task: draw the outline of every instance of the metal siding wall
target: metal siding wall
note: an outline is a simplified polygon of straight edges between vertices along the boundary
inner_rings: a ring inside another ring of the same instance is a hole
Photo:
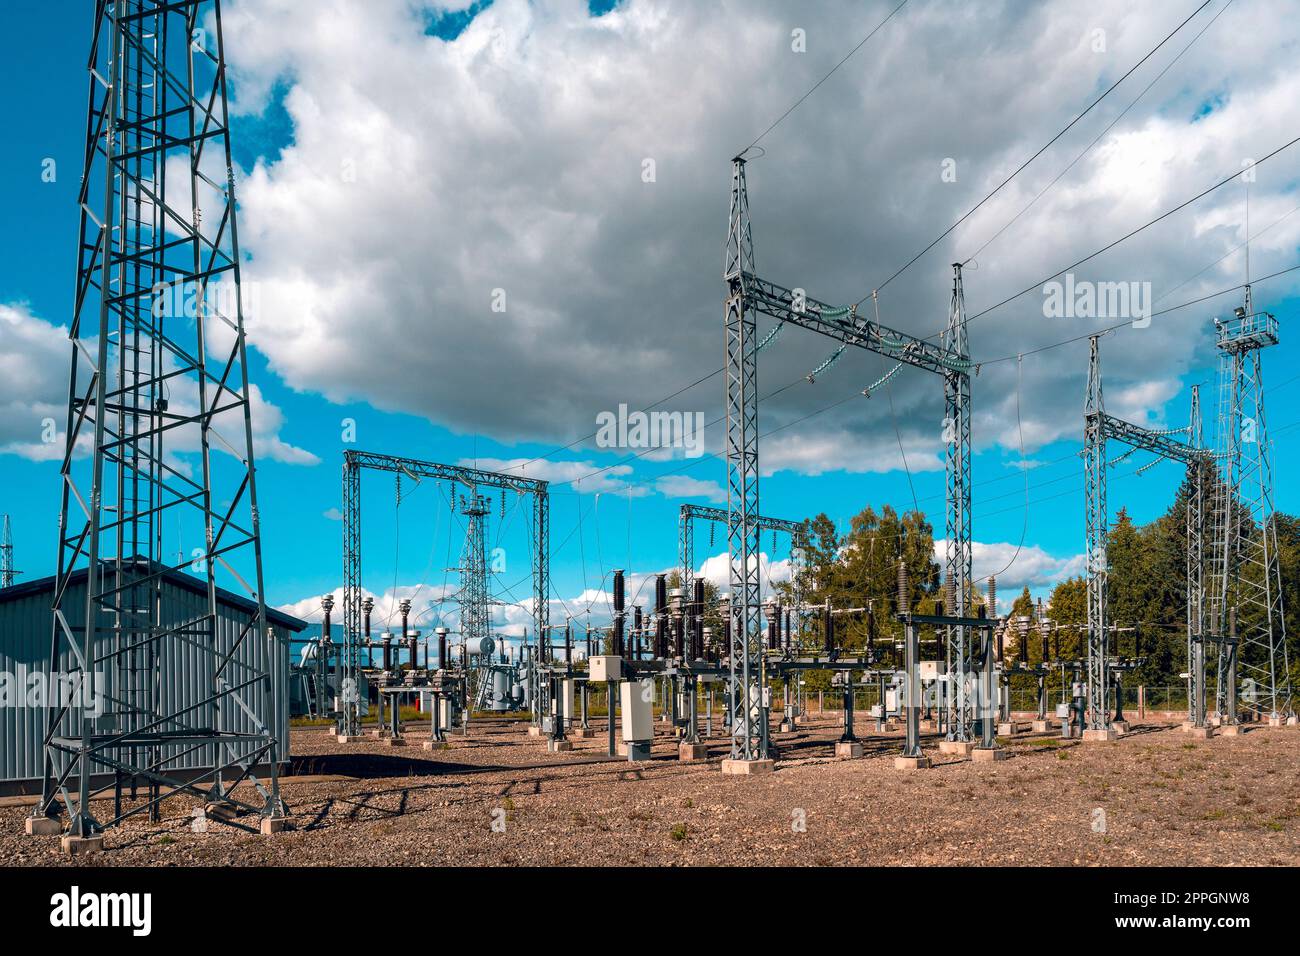
[[[159,643],[164,675],[160,710],[173,711],[195,704],[208,694],[215,662],[230,651],[251,614],[231,605],[219,603],[217,653],[194,645],[193,639],[170,639]],[[52,590],[45,590],[0,603],[0,672],[14,676],[24,665],[28,672],[47,670],[50,641]],[[45,710],[20,706],[0,706],[0,781],[38,779],[42,772]],[[244,703],[271,727],[278,740],[278,760],[289,758],[288,681],[290,630],[272,624],[275,642],[270,671],[273,685],[279,689],[273,701],[274,714],[263,714],[255,687],[243,690]],[[164,580],[162,595],[165,625],[172,625],[199,616],[206,607],[206,597]],[[249,633],[234,660],[253,667],[266,668],[267,649],[264,637]],[[224,698],[226,729],[252,733],[255,724],[230,696]],[[214,747],[206,746],[169,765],[169,769],[200,769],[212,766]],[[190,725],[212,726],[214,709],[211,705],[186,715]],[[63,607],[74,608],[84,605],[85,584],[70,586]],[[249,679],[249,672],[232,661],[225,671],[232,685]],[[65,642],[59,669],[67,671],[73,658]],[[115,694],[113,673],[107,673],[108,693]],[[186,748],[173,747],[167,755],[174,756]]]

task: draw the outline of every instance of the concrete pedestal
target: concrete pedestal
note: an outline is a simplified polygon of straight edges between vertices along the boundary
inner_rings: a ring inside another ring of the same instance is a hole
[[[70,855],[84,855],[102,852],[104,840],[102,835],[96,835],[88,837],[80,837],[70,835],[62,837],[61,848],[64,853]]]
[[[1215,728],[1209,725],[1202,727],[1189,727],[1186,732],[1193,739],[1207,740],[1215,737]]]
[[[1124,735],[1130,733],[1130,723],[1125,720],[1116,720],[1111,722],[1111,728],[1115,730],[1118,735]]]
[[[785,733],[793,732],[795,728],[794,724],[791,720],[787,719],[781,722],[778,728],[778,732]]]
[[[971,757],[974,762],[993,762],[1008,759],[1009,755],[1008,751],[1002,748],[997,747],[991,748],[982,748],[976,747],[971,752]]]
[[[1118,735],[1114,729],[1086,729],[1083,734],[1083,742],[1112,742],[1118,739]]]
[[[1294,715],[1286,718],[1285,725],[1293,727],[1300,725],[1300,718]]]
[[[1234,737],[1244,734],[1244,728],[1239,724],[1224,724],[1219,728],[1219,732],[1222,736],[1229,737]]]
[[[1001,722],[997,724],[996,732],[998,736],[1014,736],[1015,734],[1023,732],[1023,725],[1015,721]]]
[[[1279,727],[1284,726],[1285,723],[1284,718],[1270,716],[1268,719],[1268,725],[1271,727]]]
[[[853,758],[857,758],[862,756],[864,752],[863,745],[855,741],[850,742],[842,741],[836,742],[834,752],[836,757]]]
[[[389,747],[402,747],[407,746],[407,739],[403,737],[391,737],[384,738],[383,743]]]
[[[620,756],[628,756],[628,744],[624,741],[616,741],[616,754]]]
[[[723,774],[740,775],[761,775],[770,773],[774,771],[774,761],[770,759],[762,760],[744,760],[727,758],[722,761],[722,770]]]
[[[708,754],[706,745],[701,743],[693,743],[681,742],[678,747],[678,756],[680,761],[697,761],[707,759]]]
[[[350,735],[336,734],[336,742],[342,744],[350,744],[364,741],[366,739],[364,735]]]
[[[549,752],[565,752],[574,750],[572,741],[561,739],[562,740],[550,739],[547,742],[547,748]]]
[[[260,831],[262,835],[272,835],[288,831],[291,827],[289,820],[284,817],[262,817],[260,823]]]
[[[1031,724],[1031,730],[1035,733],[1046,733],[1051,732],[1056,729],[1052,721],[1048,720],[1034,720]]]
[[[61,820],[55,817],[41,816],[33,817],[29,816],[25,820],[24,828],[27,835],[32,836],[36,835],[47,836],[60,834],[63,828]]]
[[[899,756],[894,759],[894,765],[896,769],[911,770],[928,769],[931,765],[930,759],[924,756],[916,757]]]
[[[590,728],[576,728],[569,731],[567,737],[574,739],[589,739],[594,738],[595,734],[594,730]]]
[[[446,741],[428,740],[422,741],[422,749],[431,751],[436,750],[440,750],[447,746]]]
[[[530,725],[528,728],[528,735],[534,737],[542,736],[542,728],[535,725]]]
[[[919,730],[922,732],[934,732],[936,729],[936,721],[929,719],[923,719],[918,721]]]
[[[963,756],[964,757],[969,756],[976,746],[972,741],[941,740],[939,744],[940,753],[946,754]]]

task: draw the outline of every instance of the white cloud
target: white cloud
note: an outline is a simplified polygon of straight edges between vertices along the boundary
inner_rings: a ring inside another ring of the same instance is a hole
[[[1054,556],[1037,546],[1027,544],[1018,549],[1015,542],[977,542],[972,542],[972,573],[974,580],[983,592],[989,575],[997,575],[999,611],[1004,614],[1008,612],[1012,602],[1020,595],[1024,587],[1028,587],[1034,596],[1045,596],[1058,582],[1086,572],[1085,554],[1079,554],[1062,557]],[[934,549],[935,560],[943,567],[946,555],[946,539],[936,539]]]
[[[683,475],[670,475],[655,480],[655,487],[658,492],[666,497],[681,498],[703,498],[715,504],[724,504],[727,499],[727,490],[715,481],[698,479]]]
[[[58,460],[64,455],[67,387],[71,350],[67,327],[56,326],[33,314],[24,303],[0,303],[0,451],[39,461]],[[284,440],[280,434],[286,423],[281,408],[266,400],[256,382],[249,385],[255,455],[259,457],[291,464],[316,465],[321,461],[317,456]],[[180,428],[169,431],[166,451],[168,464],[189,475],[191,467],[180,455],[198,450],[197,428]],[[199,406],[194,378],[170,379],[168,396],[171,412],[192,414]],[[213,429],[238,449],[242,444],[243,411],[233,408],[215,417]],[[83,433],[77,445],[84,454],[90,450],[91,437]],[[214,439],[212,447],[221,451],[231,451],[222,440]],[[43,433],[54,433],[55,442],[43,441]],[[83,360],[81,374],[87,371]]]

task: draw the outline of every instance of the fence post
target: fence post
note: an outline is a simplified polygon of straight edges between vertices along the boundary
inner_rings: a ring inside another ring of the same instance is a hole
[[[1139,720],[1145,719],[1145,685],[1139,685],[1137,689],[1138,705],[1138,716]]]

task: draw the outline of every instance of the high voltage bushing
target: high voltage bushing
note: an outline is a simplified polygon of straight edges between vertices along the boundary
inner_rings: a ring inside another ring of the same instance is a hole
[[[769,650],[777,650],[780,643],[780,632],[781,610],[780,605],[775,605],[770,608],[768,619],[768,626],[767,645]]]
[[[448,667],[447,654],[447,642],[448,628],[439,626],[436,630],[437,637],[438,659],[439,668],[445,669]]]
[[[697,660],[705,657],[704,630],[705,598],[706,599],[705,583],[703,579],[696,579],[693,583],[694,592],[693,597],[694,612],[692,620],[692,658]]]
[[[642,606],[638,605],[633,608],[633,618],[632,655],[633,659],[639,659],[641,652],[641,644],[643,632],[643,611]]]
[[[411,668],[416,666],[414,639],[409,636],[409,616],[411,608],[411,601],[403,598],[399,605],[399,611],[401,615],[401,643],[406,646],[410,657]]]
[[[613,634],[613,654],[620,657],[624,656],[625,600],[625,590],[624,571],[618,568],[614,571],[613,586],[613,603],[614,611]]]

